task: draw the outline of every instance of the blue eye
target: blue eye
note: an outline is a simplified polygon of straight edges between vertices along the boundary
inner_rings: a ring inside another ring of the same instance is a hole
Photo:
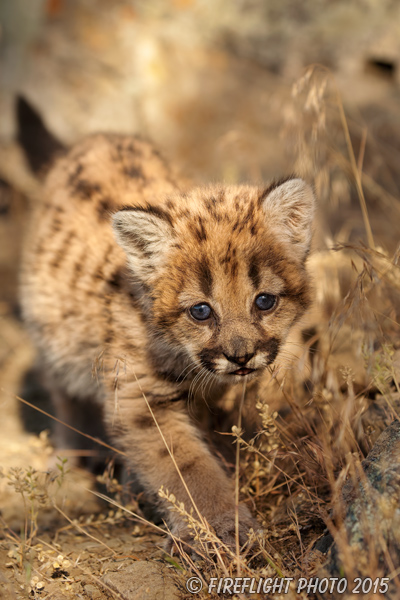
[[[272,309],[276,304],[277,300],[277,296],[270,294],[261,294],[256,297],[255,302],[257,308],[263,311],[267,311]]]
[[[211,312],[211,308],[208,304],[202,303],[194,306],[190,308],[190,313],[193,318],[199,321],[203,321],[208,319],[210,317],[212,310]]]

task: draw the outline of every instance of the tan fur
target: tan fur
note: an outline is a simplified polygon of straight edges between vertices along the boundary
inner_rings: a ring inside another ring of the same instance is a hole
[[[147,490],[155,495],[162,484],[190,509],[191,503],[144,400],[146,396],[198,509],[227,544],[234,541],[234,496],[232,482],[210,450],[188,411],[188,401],[211,405],[223,397],[228,388],[243,382],[243,374],[232,375],[241,366],[233,360],[247,355],[246,368],[256,369],[245,377],[251,380],[275,359],[290,330],[309,305],[309,285],[304,263],[309,248],[314,200],[310,188],[297,178],[263,188],[247,186],[212,186],[182,192],[165,163],[149,144],[129,137],[95,135],[74,147],[49,173],[41,203],[34,213],[23,266],[21,294],[24,315],[41,355],[42,363],[62,415],[68,398],[83,402],[95,399],[99,408],[93,419],[102,419],[112,440],[127,453],[128,461]],[[195,321],[188,309],[204,301],[214,309],[213,317],[206,322]],[[279,296],[278,304],[270,311],[260,311],[253,302],[261,292]],[[241,543],[253,521],[247,507],[240,506]],[[167,517],[174,533],[186,537],[185,523],[170,511]]]

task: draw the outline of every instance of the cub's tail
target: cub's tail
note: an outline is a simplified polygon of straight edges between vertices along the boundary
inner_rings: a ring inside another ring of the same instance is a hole
[[[57,156],[65,150],[65,146],[55,137],[49,132],[42,118],[30,103],[23,96],[17,96],[16,103],[17,131],[17,140],[24,152],[32,171],[39,176],[43,175],[46,169],[54,159]]]

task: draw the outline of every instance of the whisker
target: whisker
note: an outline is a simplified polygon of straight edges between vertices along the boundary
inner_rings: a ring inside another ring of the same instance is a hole
[[[192,395],[194,399],[195,391],[195,390],[197,383],[200,379],[202,375],[205,370],[205,367],[202,367],[200,371],[196,375],[190,385],[189,389],[189,393],[188,394],[190,399],[191,394]]]
[[[178,379],[180,379],[185,371],[188,369],[190,369],[186,375],[183,378],[180,383],[184,382],[186,379],[194,369],[199,366],[197,360],[193,360],[184,368],[178,376]]]
[[[218,378],[215,373],[211,372],[210,371],[209,386],[209,391],[216,380],[218,383]]]
[[[209,408],[208,404],[207,403],[207,388],[209,388],[209,384],[211,380],[212,383],[212,377],[213,375],[211,371],[207,371],[203,380],[202,385],[202,397],[208,408]]]
[[[207,380],[205,386],[205,395],[207,395],[210,390],[212,386],[215,376],[210,370],[207,377]]]
[[[205,402],[206,402],[204,394],[204,386],[208,376],[209,372],[208,368],[204,368],[201,372],[201,377],[197,380],[197,384],[198,384],[197,390],[202,393],[202,397]]]
[[[185,382],[189,377],[199,366],[198,364],[195,364],[191,369],[185,376],[181,381],[180,384]]]

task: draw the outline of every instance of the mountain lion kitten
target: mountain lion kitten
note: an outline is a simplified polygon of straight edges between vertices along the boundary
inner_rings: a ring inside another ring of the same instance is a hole
[[[23,262],[21,292],[23,313],[39,352],[42,369],[51,390],[58,418],[79,427],[72,416],[73,406],[82,414],[90,404],[92,421],[103,421],[111,441],[126,454],[126,460],[148,493],[157,494],[161,484],[190,510],[193,502],[224,543],[235,544],[235,496],[232,482],[207,444],[189,409],[189,402],[206,402],[211,409],[232,385],[252,380],[276,359],[292,326],[310,305],[310,286],[304,263],[310,247],[314,200],[312,189],[301,179],[290,178],[266,187],[213,185],[183,192],[163,160],[150,144],[132,137],[117,135],[93,135],[81,142],[56,162],[47,176],[41,203],[35,208]],[[173,534],[184,540],[192,539],[183,519],[166,504],[160,504]],[[241,545],[255,522],[245,504],[239,507]],[[170,450],[190,493],[190,497],[170,456]]]

